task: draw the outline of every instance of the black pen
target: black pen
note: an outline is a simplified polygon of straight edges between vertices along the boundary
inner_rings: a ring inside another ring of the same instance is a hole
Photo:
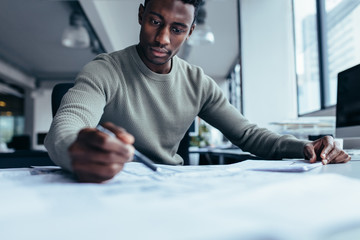
[[[161,170],[161,168],[157,167],[153,162],[153,161],[135,149],[134,156],[134,160],[138,161],[142,163],[150,169],[154,171],[159,173]],[[100,125],[99,125],[95,128],[98,130],[112,137],[116,138],[116,136],[114,133]]]

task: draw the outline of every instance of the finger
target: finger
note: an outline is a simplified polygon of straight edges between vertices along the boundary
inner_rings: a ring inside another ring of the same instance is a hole
[[[345,151],[341,150],[340,150],[338,154],[333,156],[333,158],[329,160],[332,163],[345,163],[351,160],[350,154],[349,156]]]
[[[307,144],[304,149],[304,154],[306,158],[310,160],[310,163],[312,163],[316,162],[317,157],[316,156],[316,152],[315,154],[314,148],[311,144]]]
[[[327,161],[327,163],[331,163],[335,161],[342,152],[343,152],[338,142],[334,141],[334,145],[332,149],[328,152],[325,158],[324,160],[323,158],[323,161]]]
[[[92,182],[99,183],[112,179],[115,175],[121,171],[124,165],[122,164],[107,164],[107,165],[95,163],[80,164],[77,162],[73,162],[72,165],[73,170],[76,177],[77,176],[79,180],[79,181],[86,182]]]
[[[322,160],[327,160],[328,162],[328,155],[333,149],[335,146],[333,137],[327,136],[322,139],[323,148],[321,152],[320,156]]]
[[[98,148],[89,147],[80,143],[75,143],[70,146],[69,151],[70,156],[73,161],[77,161],[85,163],[91,162],[96,163],[108,164],[111,163],[124,163],[132,160],[133,156],[133,150],[129,151],[120,152],[108,151],[102,150]],[[134,148],[131,146],[129,146],[129,148]]]
[[[124,142],[128,144],[133,144],[135,140],[135,138],[124,129],[120,127],[119,127],[114,124],[110,122],[107,122],[103,124],[103,128],[104,127],[113,132],[117,137],[119,139]]]
[[[338,159],[340,160],[334,163],[345,163],[351,160],[351,156],[345,152],[344,151],[344,156],[340,159]]]
[[[121,141],[95,129],[87,128],[85,128],[79,132],[77,141],[83,145],[87,145],[88,148],[94,148],[105,151],[114,152],[115,152],[121,155],[126,155],[124,156],[130,155],[132,156],[134,152],[134,147],[129,144],[127,144]]]
[[[349,154],[348,156],[344,162],[342,163],[345,163],[351,160],[351,156]]]

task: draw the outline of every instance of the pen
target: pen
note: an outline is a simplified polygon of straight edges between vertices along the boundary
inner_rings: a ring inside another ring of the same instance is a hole
[[[161,170],[161,168],[157,167],[153,162],[152,160],[151,160],[143,154],[139,152],[139,151],[135,149],[134,155],[134,159],[142,163],[150,169],[154,171],[159,173]],[[99,125],[95,128],[98,130],[112,137],[116,138],[116,136],[114,133],[100,125]]]

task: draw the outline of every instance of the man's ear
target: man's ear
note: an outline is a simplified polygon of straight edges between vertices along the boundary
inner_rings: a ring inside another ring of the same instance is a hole
[[[186,39],[187,41],[193,32],[196,26],[195,22],[191,27],[188,35]]]
[[[145,8],[143,5],[144,4],[140,4],[138,12],[138,22],[141,26],[142,24],[143,16]]]

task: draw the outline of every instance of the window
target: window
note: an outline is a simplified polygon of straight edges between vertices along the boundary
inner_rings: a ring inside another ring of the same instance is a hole
[[[298,111],[299,115],[326,108],[336,104],[337,82],[337,73],[360,63],[360,30],[358,26],[360,25],[360,0],[293,0],[296,50],[296,65],[298,92]]]
[[[328,73],[328,79],[329,89],[325,99],[325,107],[337,104],[336,103],[337,83],[337,74],[344,70],[360,63],[360,28],[359,30],[360,22],[360,1],[356,0],[326,0],[325,3],[326,13],[325,17],[326,27],[326,38]]]
[[[321,105],[319,93],[320,89],[318,51],[319,48],[317,39],[316,4],[316,0],[294,0],[294,10],[296,45],[296,62],[298,93],[298,110],[300,114],[306,113],[320,109]]]
[[[20,135],[24,134],[24,128],[25,124],[24,117],[24,100],[20,93],[15,92],[15,95],[7,93],[3,93],[6,91],[0,91],[0,143],[7,143],[11,141],[12,137],[16,135]],[[0,87],[4,87],[6,85],[0,85]],[[1,89],[4,90],[5,88]]]

